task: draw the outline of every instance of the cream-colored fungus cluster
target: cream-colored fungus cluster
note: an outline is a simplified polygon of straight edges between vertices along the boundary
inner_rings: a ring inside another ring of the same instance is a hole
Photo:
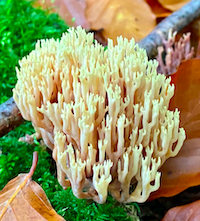
[[[20,61],[20,68],[17,72],[18,81],[14,90],[14,98],[24,118],[32,122],[37,132],[41,134],[47,146],[53,150],[53,156],[57,164],[58,178],[61,185],[65,188],[71,185],[75,196],[79,198],[91,198],[98,203],[102,203],[106,201],[108,190],[119,202],[145,202],[151,193],[159,188],[161,175],[158,169],[168,158],[177,155],[185,138],[185,132],[183,128],[179,128],[179,113],[177,109],[173,112],[168,110],[169,102],[174,93],[174,86],[170,84],[170,78],[156,73],[157,61],[149,61],[145,51],[137,46],[133,39],[129,41],[125,38],[119,37],[117,46],[113,46],[113,41],[109,40],[106,50],[93,39],[93,35],[78,27],[77,29],[72,28],[62,36],[61,41],[52,39],[38,41],[34,50]]]

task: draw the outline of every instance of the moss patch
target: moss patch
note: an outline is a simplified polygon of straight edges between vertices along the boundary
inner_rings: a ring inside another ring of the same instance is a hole
[[[59,38],[63,32],[67,30],[68,26],[63,22],[65,21],[60,20],[57,14],[49,14],[48,11],[45,11],[38,9],[33,8],[31,2],[22,0],[19,1],[15,0],[0,0],[0,58],[0,69],[1,73],[0,84],[0,103],[6,100],[12,96],[12,89],[16,82],[15,66],[17,66],[19,61],[22,57],[27,55],[32,49],[33,51],[37,39],[46,38]]]

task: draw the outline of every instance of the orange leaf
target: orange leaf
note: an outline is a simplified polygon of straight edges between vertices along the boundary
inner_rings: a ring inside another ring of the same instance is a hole
[[[172,80],[175,84],[175,95],[171,101],[170,108],[173,109],[176,107],[181,111],[181,126],[185,128],[186,132],[187,139],[184,144],[179,154],[175,158],[171,158],[165,162],[161,168],[162,176],[161,181],[161,185],[160,189],[151,195],[150,199],[153,199],[164,196],[167,197],[173,196],[192,186],[200,185],[200,92],[199,88],[200,82],[200,76],[199,71],[200,63],[200,59],[191,59],[186,61],[182,62],[176,73],[172,76]]]
[[[199,91],[200,79],[199,71],[200,63],[200,59],[191,59],[186,61],[182,62],[177,71],[173,76],[172,74],[172,80],[175,84],[175,95],[172,99],[170,103],[170,109],[175,109],[177,106],[181,113],[181,126],[185,128],[187,136],[187,139],[196,138],[200,137],[200,89]]]
[[[37,164],[37,154],[35,151],[32,168],[28,174],[20,174],[15,178],[8,182],[8,183],[0,192],[0,221],[17,220],[30,221],[32,220],[37,221],[64,221],[64,219],[56,213],[50,204],[44,192],[40,186],[35,182],[31,180],[33,174]]]
[[[165,8],[156,0],[145,0],[149,5],[151,8],[151,9],[158,19],[159,18],[163,18],[169,16],[172,12],[169,10]]]
[[[171,0],[158,0],[162,6],[170,10],[175,11],[179,9],[184,6],[184,5],[190,1],[191,0],[175,0],[177,1]]]
[[[114,43],[116,43],[116,38],[121,35],[130,39],[134,37],[136,41],[140,40],[150,33],[150,31],[156,26],[155,16],[151,10],[148,4],[142,0],[97,0],[99,1],[93,0],[87,0],[86,17],[89,22],[91,26],[91,29],[95,30],[104,29],[103,33],[106,38],[110,38],[114,40]]]
[[[36,6],[40,5],[44,8],[50,7],[54,6],[53,10],[57,12],[66,22],[70,26],[76,26],[80,25],[86,29],[90,29],[96,31],[103,29],[102,34],[104,39],[110,38],[114,40],[114,43],[116,43],[116,38],[121,35],[130,39],[134,37],[136,41],[140,40],[150,33],[156,25],[156,16],[151,10],[148,4],[143,0],[82,0],[77,1],[75,0],[55,0],[53,4],[51,0],[38,0]],[[72,22],[72,18],[75,18],[74,22]]]
[[[166,214],[162,220],[163,221],[179,221],[177,220],[184,221],[196,221],[200,220],[200,209],[199,211],[200,204],[200,200],[199,200],[192,203],[182,206],[175,207],[169,210]]]
[[[161,197],[170,197],[175,195],[190,187],[200,185],[200,138],[198,138],[194,139],[186,140],[180,152],[176,157],[168,159],[161,168],[162,175],[161,180],[161,186],[158,191],[155,192],[151,194],[150,199],[151,200]]]

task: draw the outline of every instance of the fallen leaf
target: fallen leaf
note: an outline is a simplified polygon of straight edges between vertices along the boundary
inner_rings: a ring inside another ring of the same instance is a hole
[[[180,111],[181,115],[180,119],[182,119],[180,123],[182,127],[184,127],[186,131],[187,139],[195,138],[199,138],[200,136],[200,92],[199,88],[200,82],[200,73],[199,75],[200,59],[195,58],[197,59],[190,59],[182,62],[177,71],[173,76],[172,74],[172,80],[175,84],[175,94],[170,103],[170,109],[174,110],[177,106]]]
[[[173,196],[192,186],[200,185],[200,89],[199,91],[200,79],[199,69],[200,65],[200,59],[192,59],[182,62],[176,73],[172,77],[172,82],[175,83],[175,95],[172,99],[170,105],[170,109],[174,110],[175,106],[179,109],[181,114],[180,121],[181,126],[185,128],[186,132],[187,139],[184,144],[181,150],[177,156],[166,161],[160,170],[162,172],[161,183],[161,187],[155,193],[151,194],[150,198],[151,200],[156,198],[163,197],[168,197]]]
[[[173,11],[175,11],[179,9],[184,6],[184,5],[190,1],[191,0],[175,0],[177,1],[171,0],[158,0],[163,7]]]
[[[162,220],[163,221],[199,221],[200,219],[200,209],[199,211],[200,204],[200,200],[199,200],[192,203],[182,206],[175,207],[169,210],[166,214]]]
[[[58,13],[66,22],[70,26],[76,26],[80,25],[85,29],[97,31],[102,30],[100,36],[98,31],[97,37],[97,41],[99,38],[105,45],[107,37],[113,39],[116,44],[116,36],[122,35],[129,39],[133,37],[138,41],[140,40],[150,33],[150,31],[156,26],[156,21],[155,14],[158,22],[165,17],[171,14],[172,7],[174,11],[178,9],[188,2],[190,0],[181,0],[177,1],[169,0],[149,0],[101,0],[97,1],[93,0],[36,0],[34,6],[42,6],[42,8],[47,8],[51,7],[50,11]],[[198,40],[195,39],[195,43],[198,44]],[[194,33],[191,39],[193,40]],[[196,45],[195,50],[198,46]],[[171,9],[167,9],[168,7]]]
[[[99,1],[93,0],[86,0],[87,4],[85,13],[86,17],[90,24],[91,29],[95,30],[104,29],[103,33],[106,38],[110,38],[114,40],[114,43],[117,43],[116,38],[121,35],[126,38],[131,39],[133,36],[137,42],[150,33],[156,24],[156,17],[146,2],[142,0],[97,0]]]
[[[151,9],[158,19],[159,18],[163,18],[169,16],[172,12],[172,11],[165,8],[156,0],[145,0],[149,5],[151,8]]]
[[[37,154],[35,151],[34,155],[33,162],[30,172],[27,174],[20,174],[15,178],[8,182],[8,183],[0,192],[0,221],[13,221],[17,220],[24,221],[64,221],[62,217],[57,214],[50,204],[42,188],[35,182],[31,180],[33,174],[37,164]]]
[[[40,5],[45,8],[53,7],[53,11],[58,13],[66,22],[70,26],[75,26],[81,25],[83,28],[88,29],[95,31],[101,30],[101,38],[105,43],[108,38],[113,39],[115,45],[117,42],[117,37],[121,35],[126,38],[130,39],[134,37],[136,41],[139,41],[150,33],[156,25],[156,16],[151,10],[150,6],[143,0],[81,0],[56,0],[52,2],[52,0],[39,0],[36,2],[36,6]]]
[[[161,186],[158,191],[155,192],[151,194],[150,199],[151,200],[153,200],[160,197],[170,197],[176,195],[186,189],[190,187],[200,185],[200,138],[198,138],[194,139],[186,140],[181,150],[177,156],[173,158],[168,159],[161,168],[160,170],[162,173],[161,182]]]
[[[57,12],[61,17],[61,18],[65,20],[65,22],[70,26],[78,27],[79,25],[86,29],[90,29],[90,25],[85,16],[86,2],[86,0],[53,0],[55,1],[49,0],[37,0],[35,4],[36,8],[38,6],[42,6],[42,8],[46,9],[51,7],[53,12]]]

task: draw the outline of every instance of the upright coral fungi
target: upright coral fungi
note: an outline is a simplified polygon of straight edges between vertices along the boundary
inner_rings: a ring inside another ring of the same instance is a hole
[[[190,33],[184,34],[177,43],[175,40],[177,32],[172,33],[172,28],[169,32],[167,40],[163,39],[163,46],[160,46],[157,48],[158,50],[157,60],[159,64],[157,70],[159,72],[166,75],[170,75],[174,73],[175,73],[182,61],[190,59],[194,56],[194,49],[195,48],[191,47],[190,40]],[[163,59],[163,55],[166,53],[164,61]]]
[[[78,27],[77,30],[73,28],[63,35],[60,41],[52,39],[38,41],[35,50],[20,61],[20,68],[17,72],[18,81],[14,90],[14,98],[24,118],[32,122],[37,132],[41,134],[47,146],[53,150],[53,156],[57,164],[58,179],[63,188],[72,187],[74,195],[80,198],[91,198],[97,202],[102,203],[106,201],[108,191],[120,202],[145,202],[151,193],[159,188],[161,175],[158,169],[168,158],[176,155],[179,151],[185,138],[185,132],[183,128],[179,128],[179,113],[177,109],[173,112],[168,110],[169,102],[174,93],[174,86],[170,84],[170,79],[156,73],[157,61],[148,61],[145,50],[139,48],[132,38],[130,42],[125,38],[119,37],[117,46],[113,46],[113,41],[109,40],[106,50],[93,39],[93,35]]]

